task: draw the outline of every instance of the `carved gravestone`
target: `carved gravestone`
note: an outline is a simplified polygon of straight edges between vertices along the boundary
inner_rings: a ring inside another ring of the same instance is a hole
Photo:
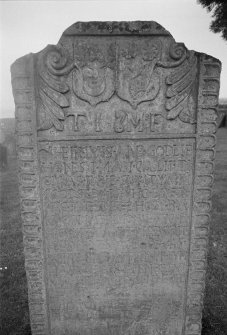
[[[74,24],[64,32],[57,46],[49,45],[38,54],[30,54],[19,59],[12,65],[12,80],[15,103],[21,204],[32,335],[200,335],[209,218],[215,142],[216,118],[216,108],[218,101],[220,62],[211,56],[187,50],[183,43],[176,43],[168,31],[155,22],[91,22]]]

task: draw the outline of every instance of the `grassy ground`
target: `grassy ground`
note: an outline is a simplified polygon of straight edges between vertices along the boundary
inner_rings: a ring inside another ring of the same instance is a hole
[[[9,159],[7,168],[3,171],[1,171],[1,217],[0,234],[1,232],[0,271],[1,297],[0,302],[1,304],[0,309],[1,313],[0,334],[3,335],[26,335],[30,334],[27,297],[27,285],[24,266],[23,246],[21,225],[19,204],[18,183],[16,169],[16,158],[14,156]]]
[[[22,242],[21,222],[20,218],[18,194],[18,183],[16,173],[16,163],[15,156],[12,156],[8,162],[8,166],[6,170],[0,172],[1,182],[1,219],[0,232],[1,236],[0,269],[0,284],[1,304],[0,308],[1,314],[0,335],[29,335],[30,331],[28,311],[27,294],[27,285],[24,267],[24,260]],[[213,208],[211,224],[209,252],[208,257],[208,268],[206,282],[206,291],[203,316],[203,328],[202,335],[227,335],[227,266],[226,262],[227,252],[227,128],[220,128],[218,132],[218,140],[216,160],[215,181],[213,200]]]
[[[213,207],[211,220],[208,259],[208,266],[206,280],[206,292],[204,305],[203,322],[203,330],[202,335],[227,335],[227,128],[219,128],[217,136],[217,150],[216,155],[215,178],[213,197]]]

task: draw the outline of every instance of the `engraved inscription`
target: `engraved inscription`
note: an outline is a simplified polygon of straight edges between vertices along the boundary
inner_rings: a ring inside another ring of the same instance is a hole
[[[163,127],[164,123],[164,118],[162,114],[160,113],[150,113],[149,111],[145,111],[141,113],[136,113],[130,112],[127,110],[122,110],[116,111],[115,110],[114,131],[118,133],[127,132],[134,132],[149,133],[156,132],[160,131]]]
[[[92,142],[94,141],[50,142],[40,143],[39,150],[44,212],[46,224],[48,286],[53,335],[60,334],[66,326],[69,335],[75,332],[79,334],[138,334],[142,332],[149,334],[180,334],[183,306],[189,242],[191,195],[192,190],[194,139],[189,139],[137,141],[133,140]]]
[[[73,121],[71,126],[73,132],[76,132],[76,134],[91,133],[95,134],[100,133],[138,133],[149,134],[161,132],[166,126],[166,121],[165,114],[151,109],[143,109],[135,111],[131,108],[127,106],[122,107],[118,107],[118,103],[116,103],[116,108],[114,104],[107,110],[99,107],[91,111],[90,109],[86,108],[76,108],[74,112],[69,112],[68,115],[73,115]]]

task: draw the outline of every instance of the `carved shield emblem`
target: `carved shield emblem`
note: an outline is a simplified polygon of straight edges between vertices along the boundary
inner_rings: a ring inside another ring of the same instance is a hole
[[[152,100],[156,97],[159,91],[160,84],[159,73],[156,65],[160,56],[161,44],[157,41],[150,44],[142,46],[134,43],[132,43],[125,47],[122,47],[119,53],[119,67],[117,91],[118,96],[123,99],[127,101],[135,108],[142,102]]]
[[[113,46],[110,46],[106,53],[102,53],[101,48],[93,45],[88,46],[84,44],[79,44],[76,53],[76,59],[75,66],[76,68],[73,72],[73,88],[74,92],[79,98],[84,100],[88,102],[92,105],[95,105],[103,101],[107,101],[114,93],[114,82],[115,78],[114,69],[115,54],[114,53]]]

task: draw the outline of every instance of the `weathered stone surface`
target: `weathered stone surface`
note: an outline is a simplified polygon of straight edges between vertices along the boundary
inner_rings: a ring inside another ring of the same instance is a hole
[[[22,218],[24,226],[24,245],[29,292],[30,319],[33,334],[121,335],[200,335],[206,259],[207,241],[215,143],[216,119],[216,109],[218,101],[220,62],[210,56],[187,50],[183,43],[176,43],[168,32],[155,22],[91,22],[75,24],[65,31],[57,46],[50,45],[38,54],[30,54],[16,61],[12,66],[12,78],[14,97],[16,106],[18,155],[20,167],[20,189]]]

